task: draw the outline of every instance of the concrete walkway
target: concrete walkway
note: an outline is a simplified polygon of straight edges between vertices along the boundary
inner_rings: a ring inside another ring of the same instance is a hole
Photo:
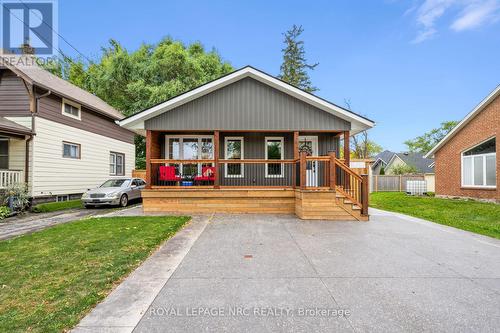
[[[264,215],[215,215],[210,222],[193,223],[197,230],[182,241],[169,240],[176,265],[172,265],[165,253],[150,260],[137,271],[118,288],[79,325],[78,330],[97,332],[191,332],[205,331],[210,332],[312,332],[355,331],[359,332],[450,331],[491,332],[500,328],[500,241],[398,214],[372,210],[371,222],[344,222],[302,221],[292,216]],[[140,306],[130,305],[141,301]]]
[[[26,215],[9,218],[0,222],[0,240],[8,239],[25,234],[36,232],[56,225],[73,221],[92,216],[106,215],[113,216],[120,213],[122,209],[103,207],[102,208],[88,209],[73,209],[47,213],[29,213]],[[124,208],[125,212],[130,209],[135,210],[140,209],[141,206],[134,206],[132,207]]]

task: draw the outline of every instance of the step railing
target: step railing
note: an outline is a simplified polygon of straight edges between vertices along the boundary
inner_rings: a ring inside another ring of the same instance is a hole
[[[368,184],[369,182],[368,175],[359,175],[340,160],[335,158],[334,162],[335,168],[334,167],[335,179],[335,190],[344,196],[354,204],[360,207],[362,215],[368,215],[368,195],[369,191]]]

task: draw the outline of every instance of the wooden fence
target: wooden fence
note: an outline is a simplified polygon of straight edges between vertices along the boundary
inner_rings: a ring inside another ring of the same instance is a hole
[[[423,175],[373,175],[371,178],[372,183],[371,186],[373,192],[391,191],[398,192],[406,192],[406,182],[409,180],[425,180],[425,176]]]
[[[146,178],[146,170],[132,170],[132,177],[136,178],[140,178],[145,180]]]

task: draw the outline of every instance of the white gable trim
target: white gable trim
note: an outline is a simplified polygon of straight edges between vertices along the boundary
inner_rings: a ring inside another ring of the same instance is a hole
[[[495,90],[494,90],[473,109],[470,113],[466,115],[464,119],[453,128],[443,139],[424,156],[424,158],[430,158],[434,157],[435,152],[436,152],[447,142],[458,132],[466,125],[479,113],[487,106],[497,97],[500,96],[500,85],[498,85]]]
[[[245,67],[239,70],[180,95],[125,119],[120,121],[120,125],[126,128],[134,130],[139,130],[144,129],[144,121],[198,98],[247,77],[250,77],[290,95],[296,98],[345,120],[351,122],[352,131],[356,132],[373,127],[375,123],[369,120],[341,108],[335,105],[275,78],[251,67]]]

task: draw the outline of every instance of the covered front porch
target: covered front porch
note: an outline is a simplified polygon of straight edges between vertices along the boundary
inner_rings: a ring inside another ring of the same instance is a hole
[[[147,154],[146,158],[147,168],[146,176],[147,188],[143,193],[145,211],[213,212],[256,213],[260,212],[279,213],[296,213],[300,218],[315,219],[347,219],[366,220],[368,203],[368,177],[358,175],[349,168],[349,131],[223,131],[181,132],[148,130],[146,136]]]
[[[29,161],[29,142],[32,136],[32,132],[30,129],[4,117],[0,117],[0,190],[3,190],[14,184],[28,182],[28,165],[27,161]]]

